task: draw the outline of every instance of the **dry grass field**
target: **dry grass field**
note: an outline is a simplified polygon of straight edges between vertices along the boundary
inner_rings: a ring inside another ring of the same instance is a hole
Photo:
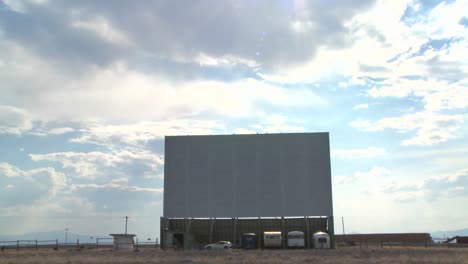
[[[130,251],[112,251],[108,249],[91,250],[61,250],[57,251],[49,250],[33,250],[27,251],[23,250],[17,251],[12,250],[0,252],[0,264],[13,263],[117,263],[352,263],[452,263],[468,263],[468,248],[378,248],[372,249],[344,248],[335,250],[256,250],[246,251],[242,250],[200,251],[163,251],[156,249],[143,249],[138,252]]]

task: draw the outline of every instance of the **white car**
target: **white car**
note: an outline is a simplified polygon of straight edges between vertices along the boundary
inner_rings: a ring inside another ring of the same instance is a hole
[[[228,249],[233,247],[233,244],[231,242],[227,241],[218,241],[218,242],[211,244],[206,245],[204,248],[207,249]]]

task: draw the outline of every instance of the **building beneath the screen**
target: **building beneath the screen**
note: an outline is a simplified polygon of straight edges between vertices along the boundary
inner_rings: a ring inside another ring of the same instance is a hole
[[[280,231],[283,238],[291,231],[302,231],[305,235],[305,247],[312,247],[312,234],[322,230],[330,235],[333,248],[334,242],[332,195],[329,138],[329,133],[283,133],[279,134],[179,136],[165,136],[164,192],[163,216],[160,223],[161,247],[200,248],[206,244],[222,240],[230,241],[236,245],[240,245],[241,235],[245,233],[255,233],[259,239],[257,245],[263,247],[262,234],[269,231]],[[282,247],[286,247],[286,239],[282,239]]]

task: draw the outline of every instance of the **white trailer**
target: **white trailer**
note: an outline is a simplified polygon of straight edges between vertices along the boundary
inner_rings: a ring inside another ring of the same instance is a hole
[[[264,232],[264,247],[267,248],[281,248],[282,246],[282,235],[280,231],[267,231],[269,232]]]
[[[323,232],[317,232],[313,234],[313,247],[317,249],[330,249],[330,237],[327,233]]]
[[[300,231],[292,231],[287,233],[287,246],[290,248],[302,248],[305,246],[305,242],[304,237],[305,239],[304,232]]]

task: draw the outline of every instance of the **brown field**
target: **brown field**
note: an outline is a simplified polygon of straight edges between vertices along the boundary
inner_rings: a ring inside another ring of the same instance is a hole
[[[79,251],[75,249],[53,251],[55,250],[11,250],[0,252],[0,263],[121,263],[468,263],[468,248],[401,248],[362,248],[343,248],[335,250],[256,250],[246,251],[242,250],[182,251],[151,249],[142,249],[138,252],[130,251],[112,251],[108,249],[87,249]]]

